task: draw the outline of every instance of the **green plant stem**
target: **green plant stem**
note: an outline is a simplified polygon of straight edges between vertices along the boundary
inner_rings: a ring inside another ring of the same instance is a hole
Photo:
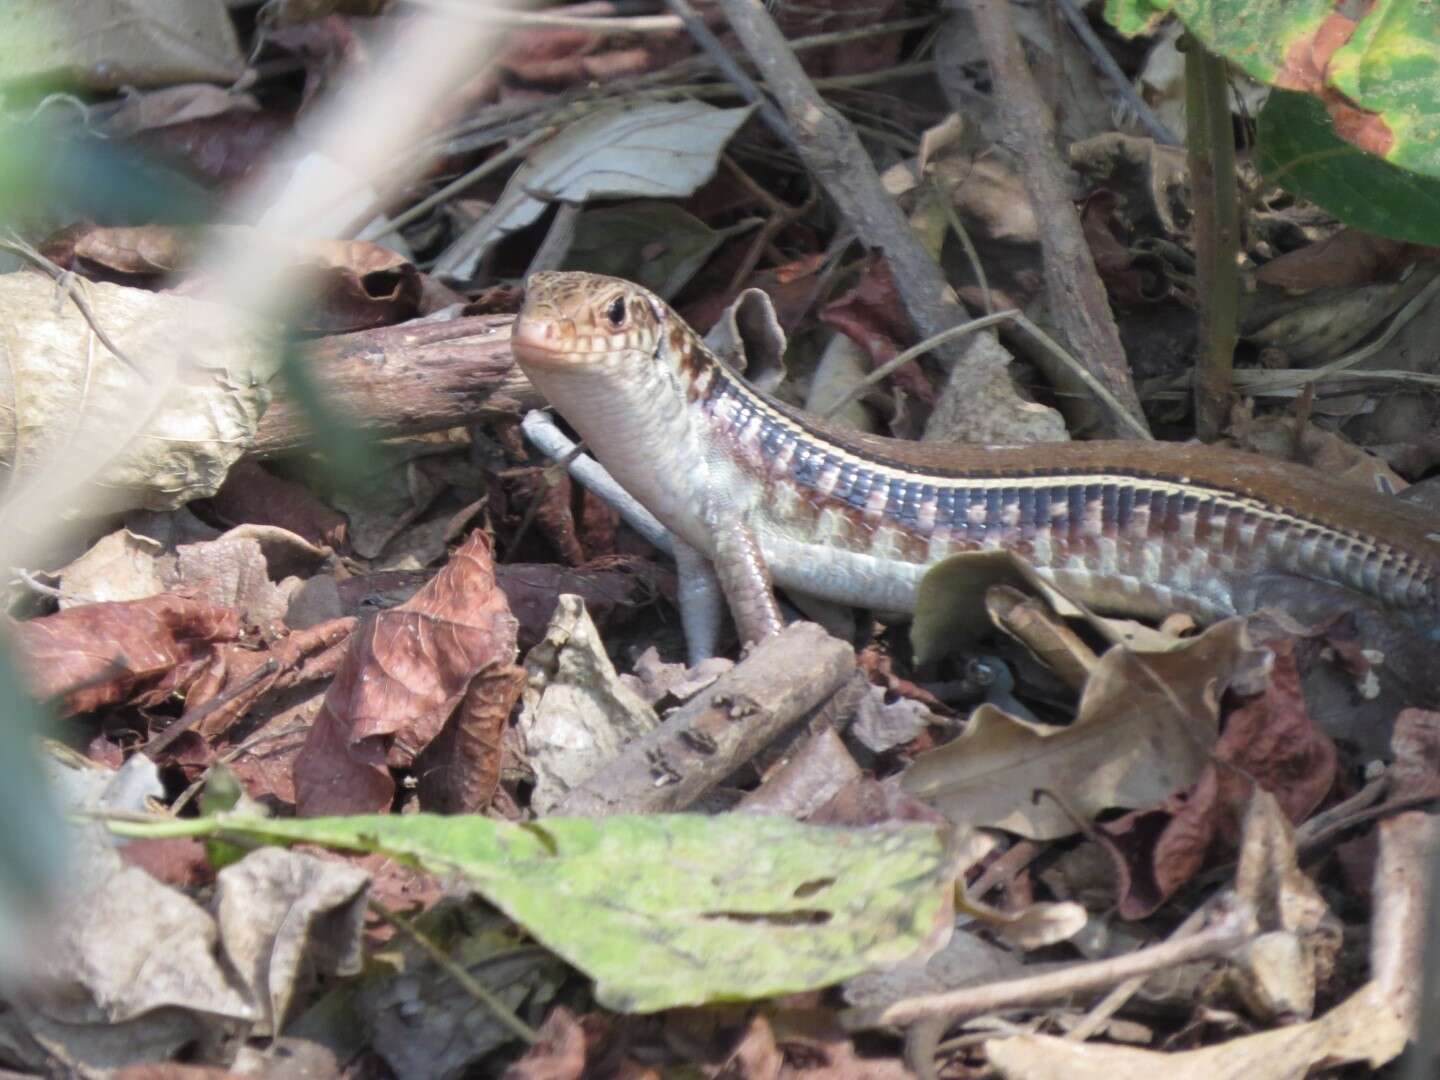
[[[1194,207],[1194,239],[1200,307],[1199,345],[1193,386],[1197,432],[1203,442],[1218,439],[1228,417],[1232,394],[1233,358],[1237,337],[1239,214],[1235,174],[1234,145],[1224,61],[1192,37],[1186,37],[1185,68],[1187,103],[1187,151]]]

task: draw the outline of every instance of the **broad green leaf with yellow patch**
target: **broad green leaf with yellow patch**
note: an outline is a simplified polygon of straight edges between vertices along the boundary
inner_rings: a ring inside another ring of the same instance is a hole
[[[1106,18],[1125,34],[1149,31],[1165,14],[1174,13],[1203,45],[1262,82],[1277,88],[1308,93],[1323,101],[1340,138],[1391,163],[1427,175],[1440,175],[1440,7],[1432,0],[1379,0],[1355,14],[1327,0],[1107,0]]]
[[[110,825],[117,834],[152,837],[192,836],[274,844],[311,843],[342,850],[377,851],[437,873],[458,875],[558,955],[595,980],[597,999],[614,1010],[640,1012],[719,1001],[753,999],[824,987],[875,967],[892,965],[940,942],[949,921],[953,874],[946,829],[915,823],[866,828],[823,827],[760,815],[651,815],[588,819],[552,818],[519,825],[480,817],[415,814],[303,819],[209,818]]]

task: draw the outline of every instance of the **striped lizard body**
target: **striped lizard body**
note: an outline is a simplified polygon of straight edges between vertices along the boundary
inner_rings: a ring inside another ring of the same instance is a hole
[[[1312,469],[1207,446],[1134,442],[1080,442],[1001,447],[924,444],[841,431],[759,394],[713,353],[667,305],[640,286],[595,274],[535,273],[511,336],[515,357],[535,385],[577,430],[609,473],[678,537],[677,560],[698,609],[705,609],[704,563],[712,563],[743,637],[755,639],[779,627],[770,581],[832,601],[900,614],[914,611],[918,583],[927,566],[955,552],[1002,549],[1016,552],[1068,593],[1097,609],[1141,615],[1186,611],[1207,619],[1253,609],[1261,584],[1277,575],[1346,587],[1433,627],[1440,612],[1440,526],[1425,510],[1397,499],[1332,482]],[[686,618],[687,635],[711,641],[712,610]]]

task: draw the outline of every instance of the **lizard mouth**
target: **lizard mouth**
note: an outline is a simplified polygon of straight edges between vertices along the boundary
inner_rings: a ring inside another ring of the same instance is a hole
[[[515,357],[523,366],[547,369],[562,369],[574,366],[575,355],[563,346],[558,330],[553,324],[521,317],[512,325],[511,338],[511,348]]]

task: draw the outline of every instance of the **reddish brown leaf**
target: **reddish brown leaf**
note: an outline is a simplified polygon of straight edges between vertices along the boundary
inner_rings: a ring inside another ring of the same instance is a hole
[[[1405,269],[1418,259],[1436,257],[1436,250],[1346,228],[1306,246],[1283,254],[1256,270],[1255,279],[1265,284],[1300,292],[1335,286],[1351,286],[1396,280]]]
[[[537,1033],[539,1038],[520,1060],[511,1065],[504,1074],[504,1080],[579,1080],[583,1077],[586,1063],[586,1036],[577,1018],[563,1005],[552,1009]]]
[[[272,694],[334,675],[344,655],[344,648],[358,621],[352,617],[341,617],[301,631],[291,632],[264,649],[223,646],[216,650],[212,662],[199,676],[187,696],[187,711],[229,693],[265,664],[274,661],[276,670],[235,695],[203,719],[196,730],[209,741],[217,738],[241,715],[254,707],[258,701]]]
[[[345,517],[324,504],[311,490],[292,481],[276,476],[255,461],[243,459],[232,467],[223,485],[209,505],[228,524],[264,524],[284,528],[315,544],[338,549],[345,545],[348,523]]]
[[[209,184],[228,187],[245,179],[290,132],[293,126],[291,117],[283,112],[265,110],[258,112],[233,112],[170,125],[137,133],[134,143],[184,167],[192,175]]]
[[[1392,739],[1395,761],[1393,772],[1395,786],[1390,795],[1391,800],[1420,798],[1440,792],[1440,713],[1414,708],[1402,710],[1397,718]]]
[[[1238,841],[1245,808],[1255,784],[1274,795],[1291,822],[1303,822],[1328,794],[1337,775],[1337,755],[1333,742],[1313,722],[1305,703],[1291,639],[1270,641],[1275,660],[1265,692],[1250,699],[1228,716],[1210,764],[1190,791],[1178,794],[1160,808],[1138,811],[1102,827],[1128,856],[1131,880],[1122,884],[1121,916],[1135,920],[1151,913],[1200,869],[1217,838],[1230,850]]]
[[[499,784],[502,758],[503,734],[512,707],[524,686],[525,668],[510,664],[477,674],[459,705],[436,738],[421,754],[417,762],[420,803],[430,811],[445,813],[479,813],[489,805]]]
[[[128,700],[141,692],[161,699],[193,676],[192,665],[209,657],[216,643],[236,641],[240,635],[239,612],[173,594],[163,594],[135,601],[82,605],[37,619],[11,625],[11,635],[33,692],[42,699],[58,699],[65,713],[80,713]]]
[[[205,845],[195,838],[134,839],[117,848],[122,860],[142,869],[161,882],[180,888],[193,888],[213,882],[215,874],[207,856]]]
[[[418,314],[422,289],[419,270],[401,255],[368,241],[345,241],[315,241],[306,245],[309,255],[304,264],[306,281],[302,286],[312,290],[295,324],[309,333],[344,333],[397,323]]]
[[[498,62],[501,69],[513,78],[535,86],[562,89],[578,84],[637,75],[663,68],[694,50],[687,34],[681,30],[647,33],[637,40],[634,36],[565,28],[545,28],[512,32]],[[613,14],[616,6],[606,3],[573,5],[569,11],[594,15]],[[719,17],[713,12],[707,12],[712,22]]]
[[[378,615],[355,634],[295,767],[297,810],[302,816],[382,811],[389,807],[395,790],[389,767],[406,768],[435,740],[479,676],[483,692],[509,695],[508,700],[466,704],[465,717],[484,723],[497,710],[507,713],[519,691],[519,681],[504,676],[513,667],[516,654],[516,622],[496,581],[489,539],[478,529],[434,579],[403,605]],[[473,752],[491,736],[487,730],[468,735]]]
[[[616,534],[620,521],[619,513],[588,489],[582,488],[582,500],[578,531],[580,540],[588,561],[616,554]]]
[[[887,262],[877,254],[868,260],[861,282],[851,291],[826,305],[822,313],[822,321],[849,337],[869,354],[876,367],[894,358],[916,335],[906,316]],[[911,363],[890,376],[910,396],[932,404],[936,396],[934,389],[915,363]]]

